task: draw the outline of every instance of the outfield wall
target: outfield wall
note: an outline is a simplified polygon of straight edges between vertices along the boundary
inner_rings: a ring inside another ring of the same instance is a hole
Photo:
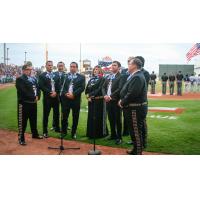
[[[175,75],[179,72],[177,71],[182,71],[183,75],[186,76],[184,75],[188,74],[190,75],[194,73],[194,65],[180,64],[159,64],[159,79],[165,72],[168,76],[169,75],[172,73]]]

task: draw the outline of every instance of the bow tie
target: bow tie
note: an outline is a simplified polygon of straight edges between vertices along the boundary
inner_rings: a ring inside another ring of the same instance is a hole
[[[47,72],[47,73],[46,77],[52,79],[54,78],[54,74],[51,72]]]
[[[108,78],[110,80],[116,79],[115,78],[115,74],[111,74]]]
[[[33,84],[35,84],[35,79],[32,77],[28,77],[28,81],[32,83]]]
[[[76,74],[71,74],[71,72],[68,76],[69,79],[72,80],[78,77],[77,76]]]
[[[93,76],[90,80],[91,84],[92,84],[99,80],[99,77],[97,76]]]

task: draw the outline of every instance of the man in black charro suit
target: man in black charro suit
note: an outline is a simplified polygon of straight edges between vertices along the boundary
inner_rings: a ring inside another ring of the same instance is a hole
[[[142,154],[143,149],[143,145],[142,132],[143,122],[146,117],[147,111],[147,90],[146,81],[143,72],[141,72],[142,64],[141,60],[137,58],[132,58],[129,62],[128,70],[130,74],[125,84],[121,90],[120,95],[120,100],[118,103],[121,108],[126,107],[127,109],[126,116],[127,114],[126,118],[128,121],[128,126],[133,143],[133,149],[130,150],[126,153],[133,155],[138,155]]]
[[[31,76],[32,67],[32,63],[31,62],[27,62],[22,68],[23,72],[22,76],[18,77],[16,80],[17,97],[18,107],[18,128],[19,132],[18,136],[19,144],[22,145],[26,145],[25,138],[24,134],[26,129],[28,118],[29,120],[31,129],[32,137],[33,138],[38,139],[42,139],[42,137],[38,135],[37,124],[37,102],[40,98],[40,92],[38,84],[36,78]]]
[[[51,61],[47,61],[46,64],[46,72],[43,72],[39,77],[39,86],[40,88],[43,92],[43,136],[46,138],[48,138],[48,120],[51,109],[52,108],[53,108],[55,119],[54,124],[55,122],[55,131],[58,132],[60,131],[59,122],[59,84],[58,80],[52,71],[53,67],[53,62]]]
[[[62,116],[62,132],[65,136],[67,133],[68,121],[69,113],[70,115],[70,110],[72,110],[72,115],[73,121],[72,126],[71,135],[73,139],[76,139],[76,134],[79,118],[80,109],[81,101],[81,95],[85,88],[85,76],[82,75],[78,73],[78,65],[75,61],[70,64],[70,73],[67,74],[63,83],[60,94],[61,94],[61,98]]]
[[[120,96],[119,97],[121,86],[120,82],[121,80],[121,75],[119,71],[121,66],[120,62],[116,61],[113,61],[112,66],[112,72],[106,79],[102,87],[102,94],[106,103],[106,106],[108,115],[108,119],[110,123],[111,131],[111,135],[110,139],[113,140],[113,139],[116,140],[116,144],[121,144],[122,142],[122,120],[121,109],[118,105],[118,103]]]
[[[65,66],[64,62],[60,61],[59,63],[58,61],[57,67],[58,71],[54,72],[55,78],[58,83],[58,96],[57,101],[58,99],[56,106],[53,107],[54,112],[53,113],[53,117],[52,126],[51,130],[59,131],[60,129],[60,127],[56,128],[56,123],[58,118],[59,123],[60,121],[60,93],[63,81],[64,81],[65,77],[65,71],[64,73]],[[58,124],[60,125],[60,123]]]

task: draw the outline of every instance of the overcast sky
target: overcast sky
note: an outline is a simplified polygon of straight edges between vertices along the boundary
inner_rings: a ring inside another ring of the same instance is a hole
[[[187,64],[186,58],[186,54],[194,44],[189,43],[175,44],[149,44],[151,43],[143,44],[139,43],[133,44],[97,44],[81,44],[82,48],[82,59],[88,59],[92,61],[92,66],[97,65],[98,60],[106,56],[110,56],[113,60],[117,60],[121,62],[123,67],[127,67],[127,58],[130,56],[135,56],[140,55],[144,57],[146,61],[145,68],[150,71],[154,70],[154,71],[158,72],[158,68],[159,64]],[[27,51],[27,60],[31,60],[35,67],[39,67],[44,65],[45,59],[45,44],[39,43],[7,43],[7,47],[9,48],[9,63],[20,65],[24,63],[24,52]],[[53,60],[55,65],[59,61],[64,61],[68,67],[71,61],[75,61],[79,62],[80,58],[80,44],[76,43],[72,44],[62,44],[48,43],[49,60]],[[3,43],[0,43],[0,62],[3,62]],[[200,55],[190,61],[189,64],[194,64],[200,61]]]

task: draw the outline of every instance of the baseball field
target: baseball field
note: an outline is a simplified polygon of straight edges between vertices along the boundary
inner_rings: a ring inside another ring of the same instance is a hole
[[[161,96],[154,96],[149,98],[149,106],[153,112],[149,111],[147,119],[148,125],[148,147],[145,151],[152,152],[156,152],[170,154],[179,154],[189,155],[193,154],[200,155],[200,94],[195,94],[190,98],[186,98],[183,94],[183,96],[177,99],[174,95],[172,99],[168,95],[164,98]],[[16,90],[13,84],[11,86],[0,89],[0,129],[7,130],[17,131],[17,113]],[[92,143],[92,140],[88,140],[86,136],[87,108],[87,103],[84,93],[82,96],[82,100],[80,118],[77,134],[77,140],[83,142],[88,143]],[[122,145],[115,145],[113,141],[110,141],[105,138],[97,140],[97,144],[105,146],[109,146],[121,148],[128,148],[131,146],[125,143],[130,140],[129,136],[124,136]],[[42,134],[42,98],[38,104],[38,125],[39,133]],[[59,138],[59,134],[49,130],[49,135],[52,137],[56,137]],[[172,112],[177,108],[182,109],[182,112]],[[49,122],[49,128],[50,130],[52,118],[52,111]],[[67,140],[72,140],[69,134],[64,138]],[[30,133],[30,129],[28,125],[27,133]],[[71,125],[71,114],[69,124]]]

